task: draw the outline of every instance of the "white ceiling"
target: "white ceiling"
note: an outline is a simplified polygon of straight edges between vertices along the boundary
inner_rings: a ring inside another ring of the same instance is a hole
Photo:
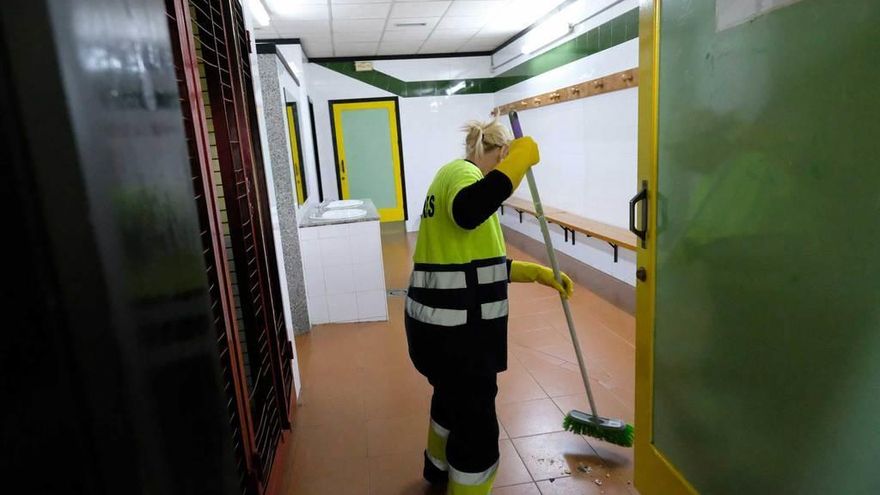
[[[245,0],[263,2],[272,18],[269,27],[254,26],[257,39],[276,38],[300,38],[308,57],[333,57],[419,54],[492,51],[565,0]]]

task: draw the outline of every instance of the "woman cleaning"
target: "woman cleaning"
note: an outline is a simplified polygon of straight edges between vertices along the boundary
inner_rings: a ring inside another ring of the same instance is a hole
[[[489,495],[499,464],[498,438],[499,432],[494,403],[497,392],[496,374],[507,369],[507,326],[508,314],[507,283],[512,282],[537,282],[549,286],[570,298],[573,288],[571,280],[563,274],[562,285],[556,281],[550,268],[532,263],[508,260],[497,210],[519,185],[527,170],[539,161],[538,145],[529,137],[513,140],[509,130],[495,120],[488,123],[471,122],[466,125],[466,159],[453,160],[439,170],[426,195],[414,258],[414,267],[407,296],[405,323],[411,359],[418,371],[426,377],[434,388],[424,470],[425,479],[433,483],[448,482],[448,495]]]

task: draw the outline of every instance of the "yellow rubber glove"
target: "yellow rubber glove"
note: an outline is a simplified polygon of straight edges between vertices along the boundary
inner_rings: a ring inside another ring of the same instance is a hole
[[[552,269],[538,264],[520,261],[513,261],[511,266],[510,279],[513,282],[537,282],[543,285],[554,288],[565,298],[570,298],[573,293],[573,282],[565,273],[561,273],[562,284],[556,281]]]
[[[506,175],[511,181],[513,186],[513,190],[516,190],[529,167],[537,164],[540,159],[537,143],[529,136],[525,136],[514,140],[510,143],[508,155],[494,168]]]

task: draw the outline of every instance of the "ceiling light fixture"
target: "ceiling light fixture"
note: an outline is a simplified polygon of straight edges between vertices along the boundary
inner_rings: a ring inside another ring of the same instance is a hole
[[[268,26],[270,22],[270,18],[268,13],[263,5],[261,0],[249,0],[248,3],[249,9],[254,22],[260,26]]]
[[[460,82],[451,87],[447,88],[445,92],[447,96],[449,96],[458,92],[466,87],[466,81],[460,81]]]
[[[543,23],[535,29],[528,33],[522,46],[521,53],[528,55],[548,45],[572,32],[573,26],[566,20],[559,16],[554,16]]]
[[[407,22],[409,23],[403,22],[405,23],[395,23],[394,26],[397,27],[423,27],[427,26],[427,22]]]

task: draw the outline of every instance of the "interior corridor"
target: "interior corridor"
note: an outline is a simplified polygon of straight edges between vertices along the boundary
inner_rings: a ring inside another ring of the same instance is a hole
[[[421,480],[422,456],[427,434],[431,389],[426,380],[416,372],[409,360],[403,324],[403,296],[389,296],[389,322],[321,325],[296,340],[303,380],[301,400],[294,419],[294,451],[289,456],[282,493],[301,495],[391,495],[444,493]],[[589,410],[565,322],[556,294],[537,284],[512,284],[510,292],[509,369],[498,377],[499,391],[496,403],[501,427],[501,464],[493,493],[506,495],[565,494],[637,494],[632,484],[632,451],[562,431],[562,418],[571,408]],[[633,422],[635,318],[578,285],[571,306],[586,355],[600,414]],[[383,227],[383,253],[388,289],[406,288],[416,235]],[[508,256],[514,259],[537,261],[509,245]]]

